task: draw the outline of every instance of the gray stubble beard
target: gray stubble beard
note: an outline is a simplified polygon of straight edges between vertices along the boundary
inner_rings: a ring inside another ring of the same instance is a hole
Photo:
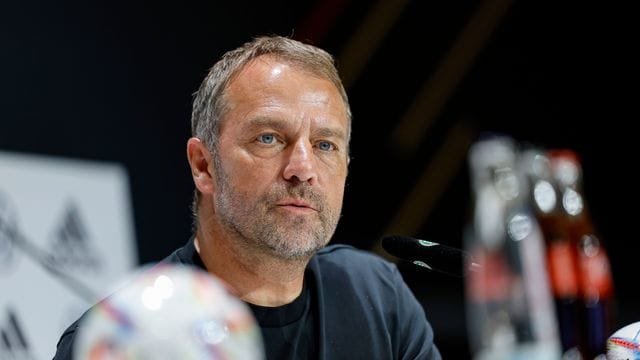
[[[214,204],[215,212],[221,223],[241,242],[241,246],[262,252],[283,260],[300,260],[309,258],[328,243],[335,232],[340,215],[339,211],[330,208],[322,195],[318,193],[306,182],[302,182],[294,184],[284,183],[265,194],[256,202],[250,201],[249,195],[236,192],[230,185],[229,177],[221,163],[218,154],[214,151],[214,162],[217,185]],[[277,202],[284,197],[291,197],[308,201],[317,211],[317,224],[310,224],[316,220],[306,216],[300,215],[292,217],[285,217],[278,213]]]

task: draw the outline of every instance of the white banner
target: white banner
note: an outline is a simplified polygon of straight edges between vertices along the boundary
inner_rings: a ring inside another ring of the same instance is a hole
[[[136,266],[137,260],[128,177],[123,167],[115,164],[12,153],[0,151],[0,359],[51,359],[55,351],[55,346],[64,329],[98,299],[104,297],[116,281],[120,280]]]

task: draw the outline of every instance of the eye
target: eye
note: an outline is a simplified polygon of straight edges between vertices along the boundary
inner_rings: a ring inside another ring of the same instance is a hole
[[[326,141],[322,141],[317,144],[318,148],[323,151],[330,151],[335,150],[335,146],[333,143]]]
[[[276,140],[276,138],[274,134],[261,134],[263,135],[259,135],[257,139],[258,141],[264,144],[273,144]]]

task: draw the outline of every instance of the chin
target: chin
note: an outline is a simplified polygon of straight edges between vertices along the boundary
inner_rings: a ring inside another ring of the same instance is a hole
[[[291,247],[286,248],[278,247],[271,249],[274,255],[282,259],[289,260],[303,260],[311,258],[315,253],[326,245],[326,243],[321,245],[311,244],[307,246],[303,247],[289,248]]]

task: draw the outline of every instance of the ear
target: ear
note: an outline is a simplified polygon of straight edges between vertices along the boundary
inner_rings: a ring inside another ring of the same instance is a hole
[[[187,141],[187,156],[195,186],[202,194],[212,194],[215,188],[215,183],[213,173],[213,169],[212,154],[204,143],[200,139],[193,137]]]

